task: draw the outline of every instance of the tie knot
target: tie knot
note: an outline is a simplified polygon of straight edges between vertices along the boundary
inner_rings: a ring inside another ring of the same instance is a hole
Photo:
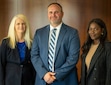
[[[57,30],[55,27],[53,30]]]
[[[56,32],[57,29],[55,28],[54,27],[53,32]]]

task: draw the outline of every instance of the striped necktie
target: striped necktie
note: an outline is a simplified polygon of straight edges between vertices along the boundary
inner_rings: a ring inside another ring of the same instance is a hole
[[[58,29],[53,29],[50,37],[49,48],[48,59],[49,67],[50,71],[54,72],[54,59],[55,53],[55,49],[56,45],[55,47],[56,34],[56,30]]]

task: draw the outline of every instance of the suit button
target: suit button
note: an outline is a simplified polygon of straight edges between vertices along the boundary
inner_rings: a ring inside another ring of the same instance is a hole
[[[96,78],[93,79],[96,80]]]
[[[31,63],[29,60],[28,63]]]
[[[23,65],[20,65],[21,68],[23,68]]]
[[[95,67],[94,70],[97,70]]]

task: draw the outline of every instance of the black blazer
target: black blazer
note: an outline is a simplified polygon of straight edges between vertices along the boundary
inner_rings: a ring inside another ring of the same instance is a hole
[[[15,49],[11,49],[8,45],[9,41],[8,43],[8,39],[4,39],[2,42],[1,46],[0,50],[1,48],[0,55],[0,85],[34,85],[35,73],[35,71],[30,60],[30,50],[28,50],[27,46],[26,49],[25,59],[23,63],[20,63],[20,60],[18,51],[17,46]]]
[[[104,46],[101,44],[100,44],[92,58],[88,72],[86,70],[85,59],[87,54],[82,56],[83,60],[82,61],[82,69],[81,73],[82,71],[81,76],[81,85],[111,85],[111,42],[106,42]]]

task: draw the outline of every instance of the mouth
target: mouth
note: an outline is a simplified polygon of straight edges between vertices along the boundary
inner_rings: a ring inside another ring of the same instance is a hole
[[[93,38],[97,35],[94,34],[90,34],[90,37]]]

